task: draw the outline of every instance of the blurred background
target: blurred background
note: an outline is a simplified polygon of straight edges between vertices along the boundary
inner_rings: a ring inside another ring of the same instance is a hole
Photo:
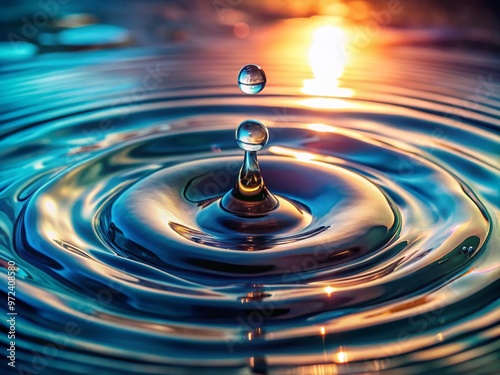
[[[455,45],[468,44],[481,45],[485,40],[497,46],[499,42],[500,6],[496,0],[445,0],[437,2],[430,0],[376,0],[366,1],[344,0],[313,0],[309,1],[291,0],[261,1],[256,0],[170,1],[154,1],[114,0],[105,2],[91,1],[82,2],[67,0],[27,1],[3,0],[0,18],[1,31],[0,38],[5,41],[26,41],[35,45],[41,53],[53,51],[58,49],[55,33],[61,29],[104,24],[117,26],[122,28],[93,29],[79,38],[87,38],[86,44],[91,44],[92,37],[97,44],[99,38],[90,31],[97,32],[111,44],[153,45],[166,42],[189,43],[201,43],[211,36],[231,36],[242,39],[252,36],[252,31],[261,25],[283,19],[327,16],[358,27],[369,27],[374,21],[385,27],[396,28],[412,28],[430,30],[453,28],[467,31],[462,38],[455,38]],[[64,44],[77,44],[72,47],[83,47],[84,41],[65,40]],[[8,58],[8,52],[3,48],[2,60]],[[390,17],[386,17],[390,8]]]

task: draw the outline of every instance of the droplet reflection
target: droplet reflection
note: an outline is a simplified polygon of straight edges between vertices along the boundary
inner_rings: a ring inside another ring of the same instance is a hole
[[[252,94],[252,95],[260,93],[264,88],[266,84],[266,76],[264,70],[259,66],[254,64],[250,64],[243,67],[240,71],[238,77],[238,84],[241,91],[247,94]]]

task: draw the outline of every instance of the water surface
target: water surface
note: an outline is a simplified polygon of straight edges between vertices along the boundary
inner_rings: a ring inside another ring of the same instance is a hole
[[[152,48],[129,43],[126,31],[118,28],[99,44],[99,30],[89,30],[89,39],[72,40],[71,32],[50,38],[51,47],[0,68],[3,91],[0,97],[0,255],[4,268],[10,259],[17,263],[18,334],[17,361],[28,373],[53,374],[235,374],[436,373],[445,374],[492,373],[498,365],[498,276],[500,235],[498,229],[500,57],[485,39],[481,49],[452,47],[460,34],[387,29],[367,45],[356,45],[356,30],[323,18],[286,20],[254,28],[248,39],[217,36],[211,44],[166,42]],[[301,213],[301,220],[270,225],[255,234],[255,224],[220,215],[220,207],[210,205],[233,187],[244,156],[234,140],[234,129],[246,118],[258,119],[270,129],[270,144],[258,154],[267,187]],[[255,62],[266,69],[267,87],[257,96],[242,95],[235,80],[240,67]]]

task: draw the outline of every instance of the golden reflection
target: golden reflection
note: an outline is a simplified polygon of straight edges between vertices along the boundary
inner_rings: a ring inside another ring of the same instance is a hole
[[[327,294],[329,298],[334,291],[334,288],[330,287],[332,286],[328,286],[324,288],[324,290]]]
[[[339,352],[337,354],[337,362],[340,363],[346,363],[347,361],[347,353],[343,352],[342,347]]]
[[[58,230],[58,224],[57,219],[59,215],[58,210],[57,204],[50,196],[45,196],[40,199],[40,203],[46,216],[46,220],[41,221],[42,225],[42,230],[47,238],[51,240],[55,240],[59,237]]]
[[[309,99],[304,99],[299,102],[306,107],[317,109],[342,109],[355,108],[355,103],[350,103],[344,100],[331,98],[307,98]]]
[[[337,128],[334,127],[329,125],[323,124],[318,124],[320,123],[316,124],[309,124],[307,127],[312,130],[315,131],[320,132],[324,132],[337,133]]]
[[[57,217],[57,205],[55,201],[50,197],[47,196],[42,199],[41,198],[41,203],[45,212],[49,215],[56,217]]]
[[[272,154],[294,157],[301,161],[305,161],[305,162],[313,160],[316,156],[313,154],[295,150],[292,149],[279,146],[272,146],[269,148],[269,152],[274,153]]]
[[[313,38],[308,55],[308,61],[312,71],[314,78],[305,80],[302,92],[310,95],[352,97],[353,90],[339,87],[339,78],[343,75],[348,61],[348,57],[346,52],[347,34],[345,30],[339,26],[327,25],[329,26],[321,26],[314,31]]]

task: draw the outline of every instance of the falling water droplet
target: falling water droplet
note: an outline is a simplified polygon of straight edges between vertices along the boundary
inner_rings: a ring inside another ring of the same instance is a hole
[[[261,92],[264,88],[266,84],[266,76],[264,70],[259,66],[254,64],[250,64],[243,67],[240,71],[238,77],[238,84],[242,92],[249,94],[257,94]]]

